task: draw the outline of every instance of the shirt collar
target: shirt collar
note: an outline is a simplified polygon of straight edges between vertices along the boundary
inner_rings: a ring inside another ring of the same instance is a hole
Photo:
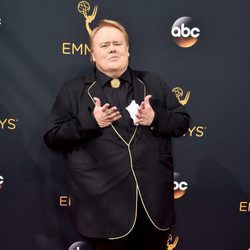
[[[95,70],[96,80],[101,87],[103,88],[105,84],[111,80],[113,78],[111,78],[103,73],[97,69]],[[130,83],[132,83],[132,78],[131,74],[130,70],[131,71],[129,67],[128,67],[124,73],[119,77],[120,80]]]

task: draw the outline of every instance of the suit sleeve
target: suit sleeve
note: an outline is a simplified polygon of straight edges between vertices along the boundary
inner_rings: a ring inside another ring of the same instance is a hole
[[[57,96],[56,100],[52,108],[49,118],[47,130],[44,136],[44,140],[48,147],[58,150],[63,150],[68,149],[72,147],[84,139],[93,136],[97,136],[101,134],[101,130],[92,114],[92,110],[82,111],[78,113],[73,112],[73,101],[77,101],[72,99],[66,86],[63,85]]]
[[[155,112],[155,118],[151,127],[152,130],[155,135],[167,137],[177,137],[181,136],[188,130],[190,117],[183,106],[178,101],[175,95],[161,79],[157,77],[156,80],[160,87],[160,93],[158,93],[161,98],[153,98],[151,104]]]

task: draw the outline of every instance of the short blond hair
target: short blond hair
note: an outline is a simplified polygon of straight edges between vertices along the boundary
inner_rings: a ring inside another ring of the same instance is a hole
[[[121,31],[124,35],[126,43],[129,47],[129,37],[127,32],[124,26],[122,25],[118,22],[113,20],[104,19],[99,22],[98,26],[93,29],[89,37],[89,41],[90,49],[92,52],[93,45],[93,41],[94,37],[99,30],[104,27],[112,27],[116,28]]]

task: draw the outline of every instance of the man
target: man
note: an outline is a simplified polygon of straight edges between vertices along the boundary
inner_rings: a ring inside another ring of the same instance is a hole
[[[63,151],[68,159],[68,175],[72,210],[75,224],[79,232],[84,236],[92,239],[97,250],[123,250],[128,249],[163,250],[166,244],[170,228],[174,222],[173,175],[171,137],[182,136],[188,128],[189,116],[163,81],[152,73],[135,71],[129,68],[129,39],[125,28],[117,22],[103,19],[90,35],[91,59],[95,65],[95,70],[85,77],[73,80],[64,84],[59,93],[50,115],[48,129],[44,137],[47,144],[51,148]],[[131,102],[135,107],[131,111]]]

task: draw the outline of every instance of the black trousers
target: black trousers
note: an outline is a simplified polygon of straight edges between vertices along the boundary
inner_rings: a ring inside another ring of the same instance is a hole
[[[115,240],[101,239],[96,239],[92,242],[94,242],[94,250],[165,250],[170,230],[166,231],[161,231],[155,228],[149,219],[140,201],[138,201],[138,209],[137,220],[135,225],[132,231],[129,235],[123,238]]]

